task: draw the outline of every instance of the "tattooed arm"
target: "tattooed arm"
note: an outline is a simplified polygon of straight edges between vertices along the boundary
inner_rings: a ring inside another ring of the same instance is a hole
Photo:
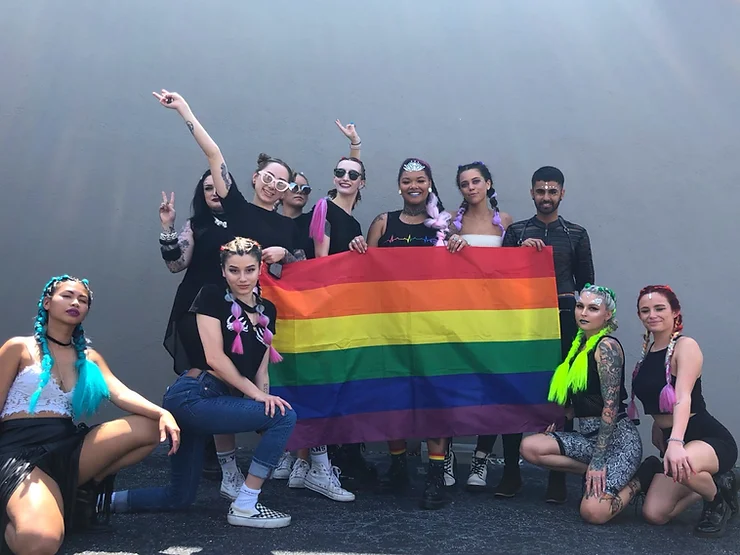
[[[368,247],[377,247],[380,239],[386,230],[387,222],[387,213],[381,213],[372,222],[368,230],[367,243]]]
[[[616,425],[620,401],[620,395],[624,369],[624,357],[621,346],[615,339],[607,337],[599,342],[595,355],[600,380],[603,403],[601,422],[592,458],[589,467],[587,477],[587,496],[590,489],[592,494],[599,496],[604,493],[606,465],[606,452]],[[589,477],[592,473],[603,474],[601,483],[595,486],[594,492]]]
[[[285,264],[291,263],[307,259],[305,253],[302,249],[295,249],[292,253],[286,249],[285,256],[282,261]]]
[[[180,272],[188,267],[192,258],[194,246],[194,239],[192,230],[189,219],[188,219],[179,234],[177,244],[173,245],[163,245],[159,246],[164,257],[169,251],[180,251],[180,256],[174,260],[164,260],[170,272],[175,273]],[[174,232],[174,226],[166,231]]]
[[[269,369],[269,348],[265,353],[259,368],[255,376],[255,384],[259,390],[265,394],[269,395],[270,391]]]
[[[194,115],[184,98],[177,93],[164,90],[160,93],[153,93],[163,107],[176,110],[184,120],[187,127],[206,156],[209,164],[217,194],[222,198],[226,197],[231,186],[232,182],[224,159],[218,146]]]

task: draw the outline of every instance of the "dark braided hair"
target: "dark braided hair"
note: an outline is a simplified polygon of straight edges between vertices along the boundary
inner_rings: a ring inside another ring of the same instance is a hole
[[[502,223],[497,198],[497,194],[493,185],[493,181],[491,173],[487,166],[482,161],[477,161],[467,164],[458,166],[456,178],[456,183],[459,190],[460,186],[460,177],[463,172],[470,170],[478,170],[485,182],[491,182],[491,186],[486,192],[491,207],[494,211],[494,216],[492,220],[492,224],[499,227],[502,232],[502,238],[505,234],[506,230]],[[469,206],[467,201],[463,200],[458,210],[453,224],[459,232],[462,228],[462,219]]]

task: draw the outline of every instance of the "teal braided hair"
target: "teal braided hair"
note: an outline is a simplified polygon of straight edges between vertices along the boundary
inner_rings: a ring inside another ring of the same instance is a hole
[[[78,417],[94,414],[104,398],[109,398],[109,390],[98,365],[87,359],[86,350],[88,343],[81,323],[73,329],[72,340],[77,356],[77,360],[75,366],[78,376],[73,395],[73,416]],[[75,281],[83,284],[88,293],[89,305],[92,301],[92,293],[89,287],[88,280],[75,278],[65,274],[61,276],[53,277],[45,286],[38,303],[38,311],[34,326],[34,337],[39,347],[41,355],[41,374],[38,387],[31,397],[29,404],[29,413],[33,414],[42,391],[51,378],[51,372],[54,362],[48,345],[47,336],[48,312],[43,306],[45,299],[51,297],[59,283],[67,281]]]

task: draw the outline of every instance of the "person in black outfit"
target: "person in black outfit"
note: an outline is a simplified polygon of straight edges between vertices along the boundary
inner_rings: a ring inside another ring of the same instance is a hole
[[[638,415],[634,400],[635,395],[642,402],[645,412],[653,416],[653,443],[660,451],[663,461],[654,456],[648,457],[637,472],[640,490],[646,493],[642,513],[649,522],[660,525],[667,523],[696,502],[703,500],[704,506],[700,520],[694,531],[701,537],[719,537],[725,533],[728,520],[738,513],[738,479],[733,471],[738,455],[737,445],[731,433],[709,413],[702,392],[703,355],[697,341],[682,334],[683,322],[680,303],[672,289],[665,285],[651,285],[642,289],[637,301],[638,314],[645,328],[642,356],[633,373],[630,416],[636,419]]]
[[[283,198],[276,204],[276,210],[281,207],[283,215],[294,220],[298,231],[298,248],[302,250],[305,254],[306,259],[311,259],[315,257],[313,241],[309,236],[309,228],[312,215],[312,212],[303,212],[303,208],[307,205],[312,188],[305,174],[301,172],[295,172],[294,177],[289,190],[284,193]]]
[[[398,192],[402,197],[404,205],[402,210],[380,214],[371,223],[366,242],[360,237],[352,242],[350,249],[360,253],[366,252],[369,247],[445,246],[450,224],[451,215],[445,211],[436,188],[429,164],[417,158],[408,158],[402,163],[398,173]],[[428,438],[427,442],[429,455],[429,464],[425,488],[420,504],[423,509],[439,509],[449,501],[445,491],[445,459],[449,443],[448,438]],[[391,458],[390,469],[379,485],[382,491],[401,491],[409,485],[405,439],[388,441]]]
[[[223,283],[215,276],[218,271],[219,240],[226,242],[236,236],[250,237],[263,245],[262,260],[270,266],[270,272],[279,270],[279,264],[296,261],[306,256],[298,249],[299,233],[294,221],[275,212],[273,207],[290,185],[292,170],[284,161],[262,154],[258,157],[257,169],[252,178],[252,184],[255,190],[253,202],[248,202],[239,190],[227,168],[219,148],[196,118],[181,95],[164,90],[153,94],[161,105],[178,112],[208,159],[212,183],[223,213],[208,226],[220,228],[206,237],[202,235],[186,234],[174,245],[170,237],[168,247],[174,247],[173,252],[166,254],[174,260],[179,251],[185,263],[189,246],[200,245],[198,258],[193,268],[194,278],[203,273],[210,277],[200,285],[208,283]],[[221,494],[225,497],[234,499],[243,480],[243,475],[237,466],[235,456],[235,437],[230,434],[215,437],[215,446],[222,475]],[[190,308],[188,304],[196,292],[197,279],[192,279],[177,301],[177,316]],[[190,360],[176,365],[176,371],[193,366]],[[213,194],[209,191],[209,197],[214,204]],[[177,336],[173,340],[177,346]],[[185,352],[180,348],[178,353]]]
[[[557,211],[565,194],[564,175],[556,167],[546,166],[537,170],[532,176],[530,193],[536,208],[536,215],[528,220],[516,222],[509,227],[503,241],[503,247],[523,246],[536,248],[539,252],[546,246],[552,246],[559,301],[562,358],[565,359],[577,332],[577,327],[574,314],[575,300],[574,292],[583,289],[586,284],[594,282],[594,270],[589,236],[585,228],[562,218]],[[521,480],[517,457],[523,434],[512,434],[503,436],[505,466],[501,489],[512,495],[521,488]],[[550,472],[545,500],[552,503],[564,503],[567,495],[565,474],[558,472]],[[496,438],[485,440],[488,444],[476,446],[476,450],[489,452]],[[566,420],[566,431],[572,431],[572,420]]]

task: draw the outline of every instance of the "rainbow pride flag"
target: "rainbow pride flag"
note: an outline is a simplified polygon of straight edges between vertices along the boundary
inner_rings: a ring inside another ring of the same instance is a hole
[[[551,423],[562,419],[562,411],[546,400],[551,374],[560,361],[559,317],[552,251],[520,248],[468,248],[454,255],[441,248],[376,248],[363,255],[350,252],[324,258],[286,265],[279,281],[263,273],[263,295],[277,305],[278,315],[274,344],[285,360],[270,368],[272,392],[290,401],[299,419],[288,448],[409,438],[448,437],[479,434],[541,431]]]

